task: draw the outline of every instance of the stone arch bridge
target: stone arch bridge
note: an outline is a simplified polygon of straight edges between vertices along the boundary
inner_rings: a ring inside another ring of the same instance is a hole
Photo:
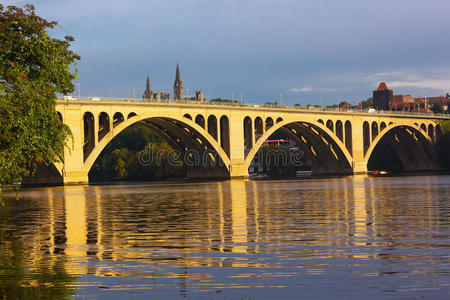
[[[73,134],[74,141],[72,149],[65,149],[63,162],[55,164],[65,184],[88,183],[88,173],[99,155],[109,142],[127,127],[138,122],[145,124],[157,132],[175,149],[186,158],[194,162],[187,167],[188,177],[217,177],[246,178],[249,174],[248,170],[253,158],[268,137],[278,130],[285,132],[311,160],[313,174],[351,174],[367,172],[367,164],[376,145],[383,139],[392,142],[404,168],[409,171],[430,170],[439,169],[432,146],[441,131],[437,121],[445,118],[431,115],[415,115],[395,113],[377,113],[312,110],[288,108],[272,108],[253,106],[234,106],[187,103],[129,102],[109,101],[72,101],[57,100],[56,110],[63,122],[69,126]],[[200,161],[205,157],[210,157],[210,164],[194,163]]]

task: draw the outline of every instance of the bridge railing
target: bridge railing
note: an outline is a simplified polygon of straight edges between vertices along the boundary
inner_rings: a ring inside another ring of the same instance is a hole
[[[364,109],[352,109],[332,107],[323,107],[291,105],[269,103],[263,104],[253,104],[235,101],[224,101],[204,102],[193,100],[160,99],[137,99],[122,97],[81,97],[65,96],[63,97],[59,97],[58,100],[75,101],[91,101],[95,102],[100,101],[112,101],[134,103],[166,103],[189,104],[224,106],[244,107],[263,108],[272,108],[307,111],[341,112],[356,113],[364,113],[388,115],[413,115],[430,117],[431,116],[450,118],[450,114],[439,114],[423,112],[395,111],[372,110]]]

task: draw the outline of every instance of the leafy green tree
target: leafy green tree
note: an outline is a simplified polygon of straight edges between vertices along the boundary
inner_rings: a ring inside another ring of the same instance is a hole
[[[439,122],[439,124],[441,128],[441,132],[444,134],[450,133],[450,120],[443,120]]]
[[[432,109],[433,113],[437,113],[442,114],[444,113],[444,109],[442,105],[439,103],[434,103],[432,106],[431,111]]]
[[[351,104],[345,101],[342,101],[337,105],[342,108],[342,107],[346,107],[351,106]]]
[[[439,160],[443,168],[449,171],[450,171],[450,121],[446,120],[444,120],[440,122],[440,123],[442,134],[442,135],[438,137],[436,146]]]
[[[58,23],[48,21],[36,15],[33,5],[25,5],[24,9],[13,6],[4,7],[0,3],[0,186],[21,181],[23,177],[30,175],[34,172],[39,163],[51,164],[62,157],[64,147],[70,140],[70,129],[62,123],[55,109],[56,93],[70,93],[74,88],[72,82],[74,77],[69,71],[69,67],[80,57],[69,49],[72,37],[66,36],[64,40],[53,38],[48,35],[47,30],[54,28]]]
[[[183,178],[186,174],[186,170],[180,157],[175,157],[171,146],[156,133],[146,125],[137,123],[124,130],[108,145],[97,159],[89,174],[90,180],[95,181],[126,180],[148,180],[168,178]],[[149,155],[149,145],[153,155],[153,159],[150,165],[145,165],[140,162],[140,157]],[[174,164],[170,164],[171,160]]]
[[[361,104],[362,108],[366,108],[373,105],[373,97],[371,97],[365,100],[361,101]]]

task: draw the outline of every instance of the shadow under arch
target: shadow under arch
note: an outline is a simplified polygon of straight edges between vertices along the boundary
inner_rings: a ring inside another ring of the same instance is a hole
[[[272,127],[264,133],[264,134],[254,145],[245,158],[246,165],[250,165],[256,154],[268,138],[274,133],[280,129],[290,133],[290,135],[294,134],[293,130],[310,140],[310,144],[321,151],[321,156],[326,155],[329,157],[333,156],[336,163],[334,167],[325,165],[329,162],[317,158],[317,163],[322,164],[320,173],[349,173],[353,164],[353,158],[345,146],[332,131],[323,124],[318,122],[311,122],[300,120],[283,120]],[[340,170],[334,168],[339,164],[344,169]],[[300,141],[302,137],[296,136],[295,140]],[[328,166],[331,170],[326,170]],[[307,152],[311,150],[306,149]]]
[[[89,172],[97,158],[108,144],[125,129],[134,124],[139,122],[149,126],[164,138],[172,147],[180,149],[180,146],[185,146],[182,152],[186,152],[194,147],[194,150],[201,151],[202,154],[217,153],[218,158],[222,160],[223,166],[228,173],[230,166],[230,160],[227,155],[210,134],[204,129],[194,122],[182,116],[178,119],[171,116],[144,114],[140,114],[121,123],[107,133],[91,152],[85,161],[84,166],[84,171]],[[188,141],[186,145],[176,144],[182,140]],[[171,140],[167,141],[170,133],[174,135]],[[178,133],[174,132],[178,129]]]
[[[392,124],[388,126],[375,137],[365,155],[364,160],[368,164],[375,150],[380,143],[384,141],[391,143],[405,171],[415,171],[438,170],[440,169],[437,163],[437,159],[433,150],[431,138],[417,125],[410,125]]]

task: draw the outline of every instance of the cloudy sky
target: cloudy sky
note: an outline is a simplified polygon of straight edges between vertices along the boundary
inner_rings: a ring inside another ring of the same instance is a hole
[[[344,100],[354,103],[369,97],[380,81],[386,81],[396,94],[406,93],[418,96],[437,95],[450,91],[450,0],[196,0],[129,0],[125,1],[101,0],[60,0],[18,1],[2,0],[3,4],[21,5],[32,2],[36,7],[38,14],[50,20],[57,20],[62,28],[53,33],[61,36],[69,34],[75,37],[73,48],[81,57],[78,76],[82,95],[130,97],[135,86],[136,96],[141,96],[145,87],[145,76],[149,73],[153,90],[172,91],[176,62],[179,61],[184,85],[191,96],[196,88],[205,90],[207,97],[231,98],[232,91],[237,99],[242,92],[244,102],[257,103],[278,100],[282,94],[284,103],[305,105],[311,103],[333,104]]]

